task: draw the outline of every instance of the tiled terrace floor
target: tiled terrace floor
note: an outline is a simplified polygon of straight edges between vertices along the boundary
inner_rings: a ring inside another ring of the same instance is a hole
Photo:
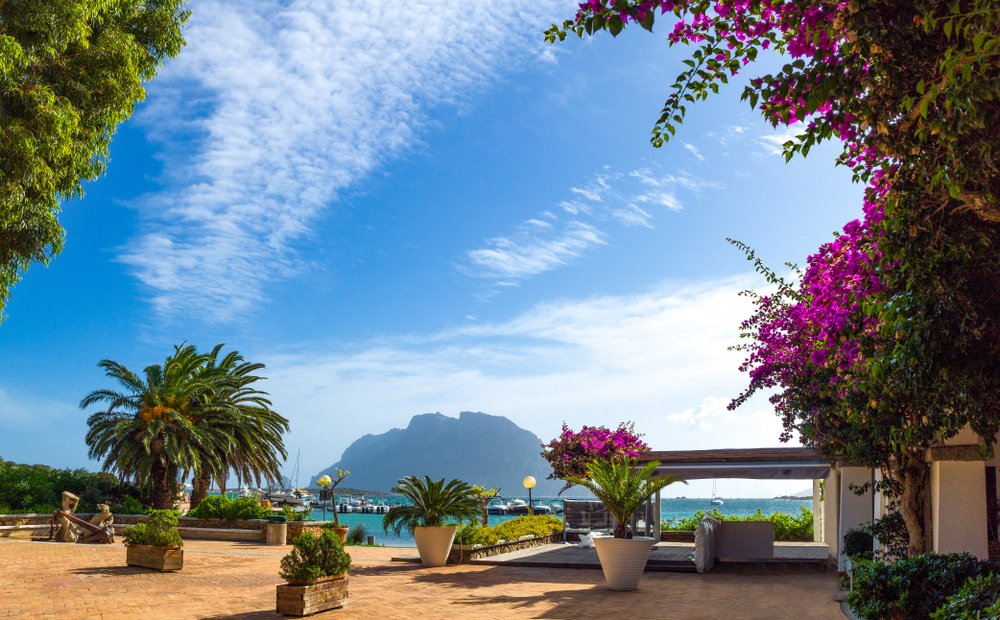
[[[680,573],[646,573],[638,592],[622,593],[607,591],[599,570],[559,569],[464,565],[433,569],[388,560],[401,550],[385,548],[353,548],[349,607],[313,617],[349,620],[487,618],[604,619],[608,618],[655,619],[805,619],[844,620],[839,607],[832,599],[837,577],[830,573],[751,574],[714,572],[703,575]],[[183,568],[182,572],[162,574],[125,566],[125,550],[119,545],[80,545],[0,540],[0,618],[161,618],[262,619],[280,618],[273,612],[279,560],[287,548],[214,541],[187,541]]]

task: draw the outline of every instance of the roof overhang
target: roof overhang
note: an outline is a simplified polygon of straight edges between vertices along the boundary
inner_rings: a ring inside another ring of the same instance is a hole
[[[645,453],[638,459],[643,462],[658,461],[657,473],[661,475],[671,474],[686,480],[728,478],[781,480],[811,480],[828,478],[832,465],[830,460],[814,450],[806,448],[758,448],[750,449],[695,450],[687,451],[654,451]]]

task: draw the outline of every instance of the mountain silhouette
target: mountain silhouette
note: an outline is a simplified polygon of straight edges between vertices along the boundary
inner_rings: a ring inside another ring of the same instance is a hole
[[[498,488],[503,496],[523,496],[527,494],[522,484],[524,476],[531,475],[537,480],[534,496],[553,496],[562,488],[562,481],[545,479],[553,471],[547,461],[540,456],[542,440],[533,433],[519,427],[507,418],[478,412],[461,412],[457,419],[437,413],[414,415],[406,429],[393,429],[378,435],[366,435],[353,442],[343,453],[341,459],[312,478],[311,487],[322,474],[333,475],[337,467],[350,471],[351,475],[342,485],[376,491],[389,491],[403,476],[414,475],[448,480],[455,478],[490,488]]]

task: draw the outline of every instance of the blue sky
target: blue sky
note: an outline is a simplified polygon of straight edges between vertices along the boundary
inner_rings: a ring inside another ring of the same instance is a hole
[[[292,420],[287,445],[308,474],[330,465],[356,437],[404,425],[416,413],[471,410],[503,415],[548,440],[565,420],[574,426],[634,420],[655,450],[778,445],[779,424],[764,398],[731,413],[724,406],[745,385],[732,345],[749,308],[737,291],[762,285],[725,236],[747,241],[775,267],[803,259],[860,210],[861,191],[834,162],[835,144],[786,165],[777,150],[789,131],[772,129],[740,100],[740,82],[693,109],[675,140],[659,150],[649,146],[649,131],[686,51],[643,31],[547,46],[541,32],[574,12],[573,3],[314,2],[254,0],[239,4],[194,0],[185,49],[149,87],[149,97],[115,136],[107,176],[87,186],[86,197],[65,204],[66,247],[49,268],[33,267],[14,291],[0,335],[0,458],[90,468],[83,439],[86,415],[76,405],[89,390],[108,385],[96,363],[109,357],[141,370],[186,340],[206,350],[219,341],[266,365],[275,408]],[[728,496],[801,490],[732,480]],[[678,494],[708,494],[708,483],[693,483]],[[747,76],[773,69],[779,61],[769,57]]]

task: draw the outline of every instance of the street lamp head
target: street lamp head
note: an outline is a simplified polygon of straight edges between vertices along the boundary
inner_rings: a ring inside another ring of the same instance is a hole
[[[325,488],[331,484],[332,480],[329,475],[324,475],[320,477],[316,481],[319,486]]]
[[[530,490],[536,487],[536,481],[534,477],[529,475],[523,479],[523,487]]]

